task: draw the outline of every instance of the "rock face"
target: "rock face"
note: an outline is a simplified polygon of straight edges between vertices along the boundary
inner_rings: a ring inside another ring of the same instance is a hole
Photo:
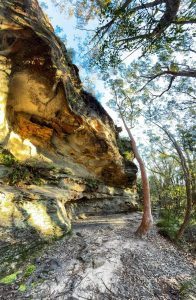
[[[113,121],[97,100],[91,95],[83,90],[78,68],[72,63],[62,43],[55,35],[53,29],[46,17],[42,12],[36,0],[0,0],[0,142],[1,146],[0,157],[0,211],[1,215],[0,226],[10,229],[13,225],[17,228],[27,228],[32,227],[42,236],[60,236],[70,228],[70,219],[83,213],[87,214],[125,211],[134,206],[135,192],[133,187],[136,176],[137,168],[132,162],[126,170],[124,159],[119,152],[117,144],[118,135]]]

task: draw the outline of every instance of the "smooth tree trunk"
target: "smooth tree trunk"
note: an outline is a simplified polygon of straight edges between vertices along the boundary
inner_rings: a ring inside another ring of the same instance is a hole
[[[122,114],[121,113],[121,117],[126,130],[130,139],[133,152],[137,161],[138,161],[139,166],[141,174],[142,183],[143,191],[143,214],[141,223],[138,228],[136,232],[136,234],[140,235],[141,236],[146,235],[152,226],[153,224],[153,219],[151,209],[150,188],[147,174],[144,162],[142,158],[139,153],[135,140],[131,132],[131,131],[127,125],[124,118]]]
[[[180,228],[177,233],[176,238],[179,239],[183,236],[185,230],[189,223],[191,218],[192,206],[193,199],[192,184],[192,180],[188,165],[187,164],[186,159],[181,148],[179,144],[176,140],[174,136],[164,127],[160,126],[161,125],[155,124],[165,132],[169,139],[172,143],[179,157],[183,173],[185,183],[186,193],[186,209],[185,211],[183,223],[181,224]]]

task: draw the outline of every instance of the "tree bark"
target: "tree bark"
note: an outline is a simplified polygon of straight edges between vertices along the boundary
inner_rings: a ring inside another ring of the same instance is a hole
[[[186,192],[186,199],[187,197],[186,205],[186,209],[185,211],[183,223],[181,224],[180,228],[177,233],[176,238],[179,239],[181,238],[184,233],[185,230],[190,221],[191,217],[192,207],[192,180],[190,172],[187,164],[186,159],[182,151],[180,146],[173,135],[164,127],[160,126],[161,125],[155,124],[165,132],[169,139],[172,143],[179,157],[182,168],[183,173],[184,177]]]
[[[138,228],[136,232],[136,234],[140,235],[141,236],[146,235],[152,226],[153,224],[153,219],[151,211],[151,210],[150,187],[146,170],[145,165],[142,158],[139,153],[135,140],[132,134],[130,129],[128,127],[122,114],[121,113],[121,117],[126,130],[130,139],[133,152],[138,163],[140,168],[142,181],[143,193],[143,215],[141,223]]]

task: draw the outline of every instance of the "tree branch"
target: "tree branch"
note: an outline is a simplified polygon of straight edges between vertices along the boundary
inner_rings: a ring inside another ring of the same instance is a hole
[[[101,35],[100,39],[102,39],[105,34],[106,34],[109,29],[113,24],[119,17],[118,12],[124,12],[127,7],[128,7],[132,0],[127,0],[122,6],[115,11],[115,16],[107,23],[98,29],[97,33],[96,34],[93,39],[95,39],[100,33]],[[146,4],[143,4],[139,6],[137,6],[129,10],[128,9],[128,14],[131,14],[145,8],[151,8],[156,6],[165,2],[167,0],[156,0],[151,2],[150,2]],[[138,39],[139,37],[139,36],[135,38]],[[130,40],[128,39],[130,38],[126,39],[124,40]],[[116,42],[122,42],[120,41],[122,40],[118,41]],[[146,37],[149,35],[145,35]],[[140,36],[143,37],[143,35]]]
[[[196,78],[196,69],[183,70],[177,71],[173,71],[168,69],[167,71],[164,71],[157,74],[153,76],[154,78],[154,79],[163,75],[171,75],[175,77],[191,77]]]
[[[168,91],[169,91],[172,86],[173,82],[175,79],[175,78],[173,75],[170,79],[169,85],[168,86],[161,94],[157,95],[152,95],[156,97],[153,99],[156,99],[157,97],[161,97],[162,95]]]
[[[152,35],[152,36],[156,36],[156,37],[161,35],[172,23],[176,16],[179,9],[180,4],[180,0],[165,0],[166,8],[165,12],[159,22],[155,29],[153,30]]]
[[[170,23],[182,25],[189,24],[195,24],[196,23],[196,19],[192,19],[188,20],[179,20],[173,21]]]
[[[119,40],[116,42],[126,42],[134,40],[143,39],[149,39],[155,37],[159,37],[174,21],[176,17],[177,13],[179,9],[180,4],[180,0],[166,0],[162,1],[154,1],[150,3],[136,7],[140,9],[142,8],[146,8],[156,6],[159,4],[164,3],[166,4],[166,9],[162,17],[158,23],[158,25],[154,28],[152,32],[151,32],[133,37],[130,37]]]
[[[154,75],[148,76],[140,76],[146,78],[148,78],[149,79],[142,88],[137,91],[137,92],[141,92],[150,82],[159,77],[166,75],[172,75],[169,86],[167,87],[170,88],[165,91],[168,91],[170,89],[173,82],[176,76],[177,77],[187,77],[196,78],[196,70],[194,69],[185,70],[177,71],[173,71],[168,69],[168,70],[163,71]]]

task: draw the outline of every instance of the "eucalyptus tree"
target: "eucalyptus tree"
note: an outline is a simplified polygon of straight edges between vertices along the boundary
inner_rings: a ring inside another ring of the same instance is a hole
[[[96,55],[96,59],[95,63],[103,68],[109,65],[117,66],[125,53],[129,55],[139,49],[142,55],[161,52],[165,49],[169,51],[174,51],[178,50],[188,52],[195,51],[192,48],[194,34],[193,27],[196,22],[195,9],[196,4],[194,0],[156,0],[152,1],[148,0],[126,0],[122,1],[112,0],[97,0],[93,1],[83,0],[53,0],[53,2],[63,10],[67,10],[67,3],[71,3],[71,7],[79,22],[80,27],[85,27],[91,18],[96,18],[98,22],[96,28],[92,28],[92,39]],[[183,69],[178,71],[178,75],[188,71]],[[190,73],[195,74],[195,70],[191,69]],[[173,72],[170,68],[167,72]]]
[[[151,192],[151,197],[153,200],[153,204],[158,213],[159,217],[166,216],[169,218],[176,218],[177,220],[182,219],[184,210],[184,205],[186,201],[186,194],[182,172],[177,155],[175,154],[173,149],[169,144],[168,148],[168,140],[159,132],[159,136],[151,133],[149,135],[150,141],[150,145],[145,153],[150,184]]]
[[[144,105],[141,109],[148,108],[152,110],[156,107],[156,118],[160,119],[169,118],[171,122],[175,118],[175,114],[182,120],[182,115],[187,109],[192,110],[196,104],[196,100],[194,87],[196,75],[196,69],[194,66],[195,44],[194,40],[195,36],[193,27],[196,22],[195,13],[195,8],[196,4],[194,0],[126,0],[122,1],[110,0],[97,1],[79,0],[53,0],[62,10],[65,3],[70,2],[73,11],[77,17],[80,28],[87,30],[91,51],[86,55],[87,61],[101,69],[105,79],[110,75],[111,67],[119,69],[123,79],[129,84],[129,97],[120,95],[126,99],[126,108],[124,103],[118,107],[124,113],[132,110],[133,103],[139,103],[142,101]],[[180,129],[176,129],[175,133],[178,137],[173,136],[171,128],[164,127],[165,134],[176,150],[179,156],[181,152],[177,151],[177,145]],[[92,18],[96,19],[97,26],[89,29],[86,26]],[[182,122],[180,131],[185,130],[186,135],[188,131],[184,129],[186,122]],[[120,67],[123,60],[127,63],[125,67]],[[113,91],[117,91],[118,84],[113,86]],[[126,115],[126,121],[131,118]],[[127,101],[128,98],[132,98],[132,101]],[[187,172],[184,170],[185,178]],[[163,108],[163,103],[166,103]],[[88,46],[86,42],[85,47]],[[183,164],[183,158],[181,162]]]
[[[131,80],[137,73],[136,62],[132,70],[121,67],[121,80],[113,80],[108,82],[114,95],[113,101],[110,101],[110,106],[118,111],[121,118],[124,122],[126,128],[128,123],[132,129],[134,121],[142,115],[145,120],[145,124],[154,132],[156,139],[152,139],[153,134],[150,134],[150,143],[157,145],[156,150],[162,156],[162,160],[159,159],[153,174],[158,173],[166,185],[165,188],[171,186],[170,195],[174,195],[175,201],[179,200],[179,206],[177,203],[175,207],[179,207],[181,218],[184,211],[183,221],[181,222],[177,237],[180,238],[190,221],[193,211],[194,204],[195,176],[194,168],[195,164],[194,143],[196,138],[194,122],[195,116],[195,105],[194,86],[191,85],[193,79],[182,79],[180,87],[175,82],[171,89],[169,95],[163,91],[161,96],[157,95],[153,95],[157,88],[152,81],[149,85],[145,85],[142,79],[138,82]],[[175,172],[171,171],[172,161]],[[172,203],[172,198],[166,200]],[[163,171],[159,170],[164,166]],[[180,185],[178,179],[181,178]],[[128,72],[132,73],[129,76]],[[159,152],[162,148],[162,153]],[[149,160],[146,162],[149,164]]]
[[[193,109],[187,107],[183,110],[178,110],[176,106],[171,107],[169,103],[157,104],[150,108],[146,110],[145,118],[159,129],[159,134],[162,138],[157,138],[156,143],[160,145],[161,143],[163,146],[163,153],[165,156],[165,158],[169,157],[175,160],[178,164],[179,171],[178,172],[183,180],[182,185],[185,187],[186,203],[184,210],[184,215],[182,223],[181,222],[176,238],[181,238],[186,228],[191,220],[191,217],[193,213],[193,208],[195,204],[194,198],[195,194],[195,148],[195,138],[196,140],[194,123],[193,121],[195,117],[195,113]]]
[[[108,105],[118,113],[121,119],[129,137],[132,149],[135,157],[139,165],[141,176],[143,191],[143,215],[141,223],[136,232],[139,235],[143,235],[147,234],[153,223],[153,220],[151,210],[150,190],[147,172],[146,169],[145,164],[141,156],[134,137],[132,133],[132,129],[134,126],[134,124],[140,115],[141,109],[137,102],[135,102],[131,99],[131,95],[132,91],[128,88],[127,89],[125,84],[122,79],[110,79],[108,82],[109,87],[110,87],[113,98],[109,101]]]
[[[183,110],[189,108],[196,108],[196,95],[195,84],[196,80],[190,70],[189,65],[194,65],[193,57],[187,55],[187,57],[175,57],[174,52],[168,55],[167,51],[155,56],[150,54],[148,58],[142,57],[143,58],[133,60],[129,66],[120,67],[120,73],[134,91],[134,96],[137,94],[138,99],[143,99],[144,103],[148,104],[154,101],[156,104],[160,101],[175,106],[177,110]],[[183,65],[184,73],[180,72],[179,65]]]
[[[147,87],[152,94],[149,94],[150,98],[155,98],[171,91],[174,88],[178,95],[182,92],[182,87],[189,84],[189,89],[194,86],[193,78],[196,79],[196,68],[194,65],[194,58],[196,54],[194,26],[196,22],[195,12],[196,4],[194,0],[126,0],[122,1],[112,0],[52,0],[63,11],[71,11],[67,8],[70,3],[70,8],[77,18],[79,28],[87,31],[87,38],[81,48],[83,55],[84,67],[93,66],[101,70],[103,74],[108,72],[111,67],[118,69],[123,60],[126,64],[128,76],[131,82],[135,81],[139,91],[145,96]],[[194,92],[190,91],[187,101],[195,104]],[[91,22],[92,18],[97,21]]]

